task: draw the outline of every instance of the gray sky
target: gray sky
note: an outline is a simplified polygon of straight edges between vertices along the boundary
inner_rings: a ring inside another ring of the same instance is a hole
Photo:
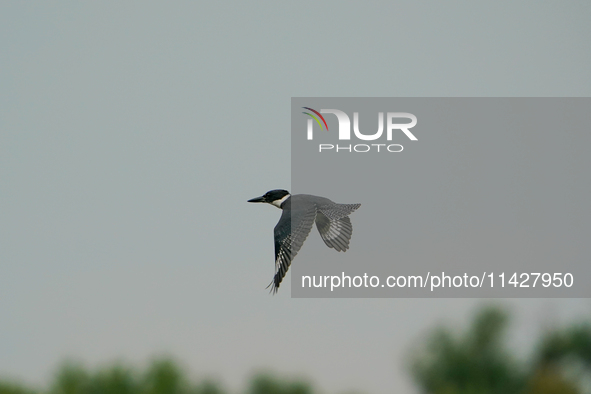
[[[591,96],[590,3],[582,2],[392,2],[207,3],[203,2],[57,2],[0,3],[0,317],[0,373],[43,384],[63,357],[74,356],[93,366],[115,359],[144,362],[149,356],[163,352],[174,354],[199,376],[215,374],[233,388],[240,387],[253,370],[268,369],[291,375],[305,375],[327,392],[359,389],[374,393],[413,392],[403,364],[410,345],[436,323],[465,321],[481,300],[317,300],[289,299],[289,279],[275,298],[264,289],[273,274],[272,230],[280,211],[249,205],[245,201],[270,189],[290,187],[290,97],[296,96]],[[512,341],[526,350],[534,328],[555,320],[566,321],[591,311],[588,300],[506,300],[516,316]]]

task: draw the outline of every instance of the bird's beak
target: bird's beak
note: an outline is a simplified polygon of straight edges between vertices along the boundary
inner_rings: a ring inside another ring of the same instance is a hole
[[[249,200],[246,202],[257,203],[261,203],[266,202],[264,196],[260,196]]]

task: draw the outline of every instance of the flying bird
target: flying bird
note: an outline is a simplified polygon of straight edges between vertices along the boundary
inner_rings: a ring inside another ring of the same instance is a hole
[[[291,195],[287,190],[277,189],[267,192],[262,196],[247,200],[253,203],[267,203],[283,210],[279,221],[274,229],[275,257],[275,275],[270,285],[272,293],[276,293],[293,260],[309,234],[315,222],[321,237],[327,246],[340,252],[348,250],[352,232],[352,225],[348,216],[362,204],[338,204],[324,197],[303,194]]]

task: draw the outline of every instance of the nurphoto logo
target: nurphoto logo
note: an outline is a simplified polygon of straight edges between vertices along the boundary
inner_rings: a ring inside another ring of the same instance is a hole
[[[335,109],[321,109],[318,111],[309,107],[302,107],[310,112],[304,112],[302,113],[310,117],[307,121],[307,140],[313,140],[314,136],[314,120],[321,130],[328,129],[328,125],[325,118],[322,114],[332,114],[336,116],[338,123],[338,137],[339,141],[344,141],[351,140],[351,123],[350,118],[345,112]],[[386,117],[386,141],[392,141],[392,137],[395,132],[401,132],[412,141],[417,141],[415,135],[409,130],[417,125],[417,117],[411,113],[399,112],[387,112]],[[354,152],[363,153],[371,151],[384,152],[402,152],[403,146],[399,144],[391,144],[379,143],[365,144],[336,145],[332,144],[319,144],[319,152]],[[363,141],[374,141],[380,139],[384,132],[384,112],[378,112],[378,130],[372,134],[365,134],[360,131],[359,126],[359,112],[353,112],[353,132],[356,138]],[[397,123],[399,119],[405,119],[410,120],[410,123]]]

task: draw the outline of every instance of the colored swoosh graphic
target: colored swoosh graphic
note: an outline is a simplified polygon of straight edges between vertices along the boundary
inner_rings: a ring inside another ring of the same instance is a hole
[[[301,112],[304,114],[308,115],[314,119],[318,123],[321,128],[322,129],[323,129],[322,125],[319,120],[318,118],[311,114],[307,112]]]
[[[326,128],[328,132],[328,127],[326,122],[323,116],[317,111],[311,108],[307,107],[303,107],[303,108],[311,111],[317,115],[321,118]],[[311,114],[304,112],[302,112],[314,118],[319,124],[322,130],[322,126],[319,122],[318,119]]]

